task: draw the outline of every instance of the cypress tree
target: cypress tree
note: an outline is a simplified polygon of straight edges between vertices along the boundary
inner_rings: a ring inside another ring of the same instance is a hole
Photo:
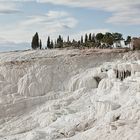
[[[92,41],[92,34],[90,32],[89,37],[89,41]]]
[[[58,48],[62,48],[63,46],[63,39],[60,34],[57,40],[57,46]]]
[[[55,40],[54,44],[54,48],[58,47],[57,46],[57,41]]]
[[[42,42],[40,38],[40,41],[39,46],[41,50],[42,48]]]
[[[51,49],[51,47],[50,36],[48,36],[47,43],[47,48]]]
[[[92,36],[92,42],[95,43],[96,42],[95,35],[94,33]]]
[[[81,36],[81,44],[83,44],[83,36]]]
[[[54,48],[54,44],[52,39],[51,41],[51,45],[50,43],[51,49]]]
[[[85,44],[88,40],[88,36],[89,35],[85,34]]]
[[[67,43],[69,43],[70,42],[69,37],[68,35],[67,39]]]
[[[39,48],[39,36],[37,32],[35,32],[37,33],[33,36],[31,45],[32,49],[36,49]]]

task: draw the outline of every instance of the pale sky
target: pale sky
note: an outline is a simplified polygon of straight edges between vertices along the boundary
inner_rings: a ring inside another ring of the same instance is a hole
[[[48,34],[54,39],[60,34],[66,38],[69,34],[71,38],[79,38],[82,34],[86,33],[109,32],[118,32],[123,33],[124,36],[130,35],[133,36],[140,36],[140,0],[0,0],[0,51],[20,49],[25,49],[30,48],[30,43],[33,35],[38,32],[45,46]]]

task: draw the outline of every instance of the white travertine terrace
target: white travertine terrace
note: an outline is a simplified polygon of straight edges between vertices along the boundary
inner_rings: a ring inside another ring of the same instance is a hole
[[[128,53],[118,54],[113,52],[105,53],[91,53],[87,55],[87,52],[83,52],[79,50],[46,50],[40,51],[13,52],[5,53],[0,53],[0,134],[0,140],[98,140],[127,140],[125,139],[134,140],[140,140],[140,135],[139,131],[140,129],[140,62],[136,52],[128,55]]]

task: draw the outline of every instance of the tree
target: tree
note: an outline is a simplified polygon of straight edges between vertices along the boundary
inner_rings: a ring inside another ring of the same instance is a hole
[[[96,39],[95,34],[92,35],[92,40],[90,40],[94,43],[96,43],[96,41],[95,37]]]
[[[61,36],[60,34],[57,40],[57,48],[62,48],[63,46],[63,38]]]
[[[83,36],[81,36],[81,41],[80,41],[82,45],[83,43]]]
[[[100,47],[101,45],[102,40],[104,36],[102,33],[97,33],[96,36],[96,41],[97,39],[96,43],[96,47]]]
[[[31,45],[32,49],[38,49],[39,47],[39,36],[37,32],[35,32],[37,33],[33,36]]]
[[[77,48],[81,47],[80,46],[80,41],[76,41],[74,38],[72,42],[72,47]]]
[[[58,47],[57,46],[57,41],[55,39],[54,44],[54,48]]]
[[[42,43],[41,38],[39,44],[40,49],[42,49]]]
[[[51,41],[51,45],[50,43],[51,48],[54,48],[54,44],[52,39]]]
[[[51,47],[50,36],[48,36],[47,43],[47,48],[51,49]]]
[[[69,43],[70,42],[69,35],[67,38],[67,43]]]
[[[88,40],[88,36],[89,35],[85,34],[85,44]]]
[[[127,38],[125,42],[125,45],[129,45],[129,49],[130,48],[130,44],[132,39],[131,40],[131,36],[127,36]]]
[[[89,37],[89,41],[92,41],[92,34],[90,32]]]
[[[97,41],[98,41],[100,44],[104,36],[102,33],[97,33],[96,36]]]
[[[79,49],[81,44],[80,39],[77,44],[79,45],[77,45]]]
[[[106,44],[108,46],[106,47],[111,47],[113,45],[114,41],[113,35],[111,33],[107,32],[104,36],[102,40],[102,42]]]
[[[123,37],[121,33],[113,33],[113,39],[116,44],[116,47],[121,47],[121,40],[123,40]]]

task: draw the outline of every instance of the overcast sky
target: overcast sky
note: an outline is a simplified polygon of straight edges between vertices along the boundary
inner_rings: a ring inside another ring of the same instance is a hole
[[[18,45],[20,50],[22,48],[24,49],[29,48],[28,44],[24,44],[26,42],[30,43],[33,35],[37,32],[39,32],[39,34],[45,45],[47,35],[49,35],[53,38],[55,38],[60,34],[64,36],[70,35],[70,38],[78,38],[82,34],[92,32],[92,33],[103,32],[120,32],[124,34],[124,36],[129,35],[136,36],[140,36],[140,0],[0,0],[0,50],[6,50],[6,46],[9,50],[9,44],[13,44],[10,49],[18,49]]]

